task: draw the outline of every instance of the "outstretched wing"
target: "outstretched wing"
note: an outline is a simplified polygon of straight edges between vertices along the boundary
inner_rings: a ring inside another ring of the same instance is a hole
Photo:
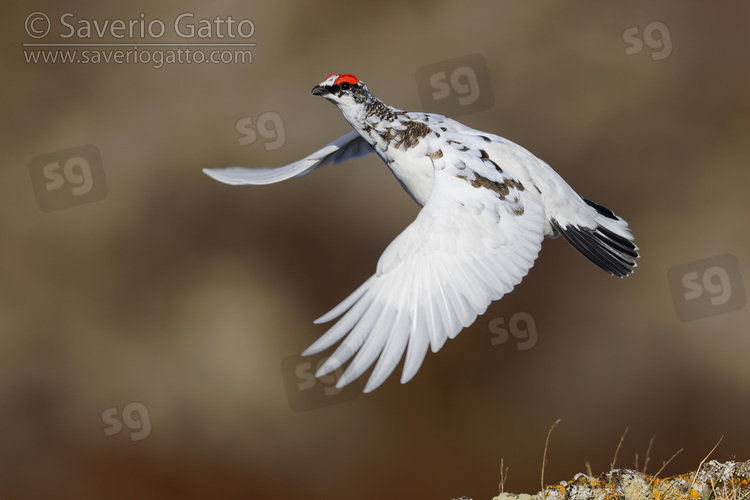
[[[446,166],[444,158],[436,162],[435,182],[433,192],[416,219],[387,248],[379,260],[376,273],[344,301],[315,322],[327,322],[343,314],[336,324],[302,354],[308,355],[318,353],[346,337],[315,375],[322,376],[335,370],[356,355],[336,384],[341,387],[356,379],[380,357],[364,390],[368,392],[378,387],[394,370],[406,351],[406,357],[401,382],[405,383],[415,375],[421,365],[429,345],[434,353],[483,313],[491,302],[499,299],[521,281],[531,267],[539,252],[545,228],[545,215],[541,200],[519,183],[503,183],[500,177],[495,184],[483,184]]]
[[[214,169],[203,169],[204,173],[221,182],[233,185],[264,185],[283,181],[291,178],[304,176],[315,169],[331,163],[335,164],[351,159],[358,158],[374,151],[372,147],[355,131],[352,131],[305,158],[285,166],[276,168],[255,168],[233,167]]]

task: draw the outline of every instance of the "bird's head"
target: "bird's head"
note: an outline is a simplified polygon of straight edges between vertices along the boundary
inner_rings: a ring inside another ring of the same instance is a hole
[[[319,95],[332,102],[342,109],[356,106],[365,102],[369,96],[369,92],[367,88],[355,75],[349,74],[331,74],[322,82],[311,90],[314,95]]]

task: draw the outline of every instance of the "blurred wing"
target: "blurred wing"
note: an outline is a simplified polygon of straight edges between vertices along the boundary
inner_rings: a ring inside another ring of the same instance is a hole
[[[283,181],[291,178],[304,176],[315,169],[331,163],[335,164],[351,159],[358,158],[374,151],[372,147],[354,130],[305,158],[285,166],[276,168],[256,168],[232,167],[216,169],[203,169],[204,173],[221,182],[233,185],[264,185]]]
[[[302,354],[316,354],[346,337],[315,375],[321,376],[334,371],[356,355],[336,384],[341,387],[356,379],[380,357],[364,390],[368,392],[379,386],[394,370],[406,351],[406,357],[401,382],[405,383],[417,373],[429,345],[434,353],[439,350],[448,338],[453,338],[485,311],[491,301],[499,299],[521,281],[532,265],[541,247],[545,225],[544,209],[539,198],[520,187],[510,187],[503,195],[491,189],[476,186],[443,168],[436,170],[434,190],[416,219],[388,247],[379,260],[376,273],[344,301],[315,322],[327,322],[343,314],[336,324]]]

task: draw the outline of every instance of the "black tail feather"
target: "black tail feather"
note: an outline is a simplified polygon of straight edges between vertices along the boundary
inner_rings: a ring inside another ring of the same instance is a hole
[[[610,210],[598,204],[584,198],[583,199],[586,203],[593,208],[601,215],[607,218],[614,220],[618,220],[618,217]]]
[[[552,223],[555,229],[575,248],[582,254],[602,269],[614,276],[624,277],[632,273],[635,266],[635,259],[639,257],[635,244],[628,239],[600,225],[593,229],[572,225],[563,227],[553,220]],[[609,213],[617,220],[616,216],[609,210],[587,201],[588,204],[595,208],[600,215],[609,218]]]

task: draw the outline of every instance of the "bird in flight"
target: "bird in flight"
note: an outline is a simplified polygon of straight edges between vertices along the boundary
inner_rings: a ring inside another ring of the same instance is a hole
[[[401,382],[406,384],[419,370],[429,347],[434,353],[487,310],[489,304],[511,291],[529,271],[538,255],[543,239],[561,236],[596,265],[613,276],[624,277],[632,273],[639,255],[627,223],[607,208],[582,198],[547,164],[522,147],[499,136],[476,130],[444,116],[420,112],[407,112],[382,103],[354,74],[331,74],[311,91],[336,105],[354,130],[301,160],[279,168],[243,168],[203,169],[213,179],[232,185],[266,185],[305,175],[318,168],[375,153],[384,161],[406,192],[422,207],[415,220],[389,244],[377,263],[375,274],[337,306],[314,322],[319,324],[341,318],[302,354],[312,356],[344,339],[315,375],[319,377],[330,374],[352,359],[336,384],[339,389],[357,378],[376,363],[364,390],[368,393],[382,384],[405,356]]]

